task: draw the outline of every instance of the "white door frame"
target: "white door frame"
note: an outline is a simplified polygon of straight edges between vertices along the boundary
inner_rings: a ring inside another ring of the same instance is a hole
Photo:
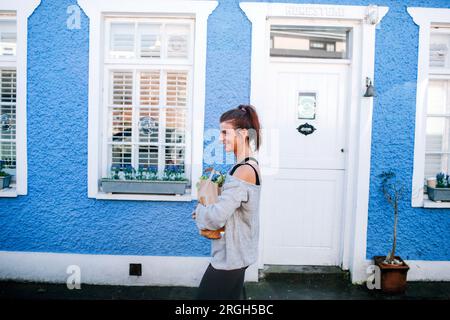
[[[270,30],[267,22],[268,18],[304,18],[309,20],[314,19],[319,25],[334,23],[347,23],[360,26],[354,29],[354,39],[360,39],[360,44],[354,43],[349,87],[352,88],[348,122],[347,167],[344,179],[343,224],[343,241],[341,253],[342,259],[342,268],[351,272],[352,282],[364,282],[367,278],[366,246],[370,173],[370,162],[372,119],[373,99],[363,97],[366,87],[366,77],[374,79],[375,45],[375,32],[376,26],[388,11],[388,7],[297,4],[283,3],[264,3],[242,2],[240,6],[252,24],[251,85],[250,102],[257,108],[261,108],[265,105],[267,88],[267,72],[269,60],[269,38]],[[263,176],[266,170],[265,163],[270,162],[268,152],[266,160],[264,143],[260,153],[261,172]],[[260,232],[258,268],[263,268],[263,241],[264,233]],[[261,210],[261,227],[265,224],[264,210]]]

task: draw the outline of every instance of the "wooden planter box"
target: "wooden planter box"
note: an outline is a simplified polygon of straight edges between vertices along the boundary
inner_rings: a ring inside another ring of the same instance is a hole
[[[188,181],[172,181],[150,180],[120,180],[104,178],[100,180],[103,192],[108,193],[119,193],[142,194],[178,194],[182,195],[185,194],[185,191]]]
[[[428,198],[433,201],[450,201],[450,188],[438,188],[427,186],[427,188]]]
[[[8,188],[10,184],[11,179],[11,175],[6,175],[8,176],[0,176],[0,189]]]
[[[406,288],[407,280],[407,274],[409,267],[400,257],[396,256],[394,257],[403,263],[400,265],[394,265],[384,264],[385,256],[375,256],[374,259],[375,264],[380,268],[381,278],[381,288],[383,292],[390,293],[401,293],[405,292]]]

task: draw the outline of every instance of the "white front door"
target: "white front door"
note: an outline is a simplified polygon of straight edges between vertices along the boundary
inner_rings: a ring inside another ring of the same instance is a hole
[[[343,200],[344,173],[346,168],[346,125],[347,113],[349,64],[331,61],[319,63],[311,62],[294,61],[269,62],[269,99],[264,111],[266,129],[275,130],[278,144],[278,163],[271,164],[273,173],[264,177],[264,193],[268,199],[264,199],[264,241],[263,264],[311,265],[340,265],[341,261],[342,206]]]

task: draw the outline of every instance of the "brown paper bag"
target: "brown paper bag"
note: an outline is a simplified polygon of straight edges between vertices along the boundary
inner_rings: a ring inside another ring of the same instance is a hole
[[[215,171],[212,167],[205,170],[207,171],[211,170],[209,178],[205,180],[200,180],[197,185],[198,189],[198,198],[200,203],[206,206],[207,205],[217,202],[219,196],[221,192],[221,189],[218,184],[212,181],[213,176]],[[205,237],[211,239],[221,239],[221,232],[224,232],[224,227],[217,230],[208,230],[206,229],[200,230],[200,234]]]

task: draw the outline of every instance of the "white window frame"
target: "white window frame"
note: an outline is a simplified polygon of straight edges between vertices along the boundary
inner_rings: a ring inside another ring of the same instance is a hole
[[[16,48],[16,54],[15,61],[9,61],[10,64],[16,68],[16,182],[12,184],[10,189],[0,190],[0,197],[16,197],[19,195],[27,195],[27,131],[26,114],[27,92],[27,42],[28,18],[34,11],[36,7],[40,4],[40,0],[0,0],[0,11],[10,12],[14,12],[16,16],[17,33]]]
[[[194,69],[192,80],[192,109],[190,113],[191,123],[196,123],[186,133],[186,140],[192,141],[190,151],[186,151],[186,165],[191,167],[191,187],[195,186],[202,173],[203,163],[203,146],[204,124],[206,61],[207,29],[207,20],[212,11],[217,7],[218,1],[180,0],[163,0],[151,1],[129,0],[125,3],[121,0],[78,0],[78,4],[90,19],[89,70],[89,99],[88,148],[88,197],[98,199],[124,200],[189,201],[197,199],[197,189],[193,187],[184,195],[176,195],[108,194],[101,191],[99,183],[102,171],[101,154],[102,142],[102,133],[99,129],[100,117],[100,109],[102,98],[103,58],[103,19],[106,14],[150,15],[159,16],[190,17],[195,19],[193,36],[195,40],[193,61]],[[191,156],[188,159],[188,152]]]
[[[430,78],[429,55],[431,24],[450,24],[450,9],[444,8],[430,8],[408,7],[407,11],[419,27],[418,69],[417,78],[416,107],[415,132],[414,157],[412,189],[411,207],[444,208],[450,208],[450,203],[437,203],[430,200],[424,194],[424,182],[426,132],[427,109],[428,95],[428,86]]]

